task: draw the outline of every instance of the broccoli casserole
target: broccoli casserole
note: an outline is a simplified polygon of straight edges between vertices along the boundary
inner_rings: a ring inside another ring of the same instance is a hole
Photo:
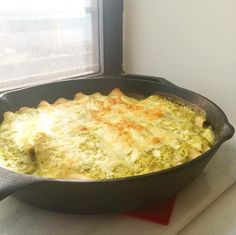
[[[22,107],[17,112],[6,112],[0,127],[0,164],[12,170],[22,173],[51,178],[80,179],[101,179],[118,178],[139,175],[158,171],[175,166],[195,158],[208,150],[214,144],[214,134],[210,127],[203,126],[206,119],[205,113],[182,103],[174,101],[159,95],[152,95],[143,99],[136,99],[123,94],[119,89],[115,89],[108,95],[102,95],[98,93],[87,95],[80,93],[76,94],[73,100],[59,99],[51,105],[46,101],[42,101],[37,108]]]

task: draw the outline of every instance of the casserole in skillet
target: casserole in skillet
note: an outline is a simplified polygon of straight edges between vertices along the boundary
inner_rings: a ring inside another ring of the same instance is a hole
[[[0,167],[0,200],[11,194],[20,200],[38,207],[56,211],[86,214],[109,213],[131,210],[146,206],[157,201],[164,200],[176,194],[190,183],[200,173],[222,144],[233,136],[234,130],[223,111],[215,104],[206,98],[193,92],[177,86],[162,78],[157,78],[133,75],[123,77],[93,77],[82,79],[56,82],[9,92],[1,95],[0,100],[0,117],[7,111],[15,112],[21,107],[37,107],[40,101],[46,100],[51,104],[61,97],[68,99],[72,99],[77,92],[80,91],[87,95],[99,92],[104,95],[108,95],[114,88],[119,88],[126,94],[138,94],[147,97],[157,92],[164,95],[177,97],[197,106],[205,112],[207,122],[211,127],[214,134],[214,142],[210,149],[199,156],[182,164],[158,171],[150,173],[133,176],[111,179],[64,179],[48,178],[14,172],[8,169],[4,166]]]
[[[61,98],[51,104],[42,100],[37,108],[22,107],[16,112],[4,112],[4,119],[0,127],[0,159],[2,164],[13,171],[50,178],[79,179],[101,179],[118,178],[145,174],[158,171],[181,164],[195,158],[208,150],[214,144],[214,134],[210,127],[204,127],[206,116],[203,111],[178,100],[170,100],[163,96],[153,95],[140,100],[127,96],[117,88],[106,96],[99,93],[88,95],[77,93],[72,101]]]

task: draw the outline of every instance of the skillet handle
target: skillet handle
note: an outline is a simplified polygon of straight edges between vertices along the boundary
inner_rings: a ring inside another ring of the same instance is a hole
[[[233,126],[227,121],[224,125],[222,129],[222,133],[221,133],[223,137],[224,141],[226,141],[233,137],[233,136],[235,132],[235,130]]]
[[[164,78],[160,77],[156,77],[143,75],[131,74],[125,74],[121,77],[126,78],[136,79],[143,80],[150,80],[161,83],[161,84],[177,87],[177,86],[173,83]]]
[[[11,194],[24,187],[35,182],[36,182],[35,177],[25,175],[16,173],[4,168],[0,167],[0,201],[2,200]]]

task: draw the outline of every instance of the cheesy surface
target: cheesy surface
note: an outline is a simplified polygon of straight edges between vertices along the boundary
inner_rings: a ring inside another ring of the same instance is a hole
[[[0,164],[14,171],[43,177],[54,178],[79,179],[103,179],[127,177],[158,171],[181,164],[200,155],[209,149],[214,142],[214,135],[210,127],[203,127],[206,115],[202,112],[198,112],[188,106],[167,99],[158,95],[153,95],[141,100],[129,97],[124,94],[118,89],[114,89],[109,95],[104,96],[99,93],[88,95],[78,93],[73,100],[59,99],[52,105],[43,100],[36,109],[24,107],[15,113],[9,112],[4,113],[4,119],[0,127]]]

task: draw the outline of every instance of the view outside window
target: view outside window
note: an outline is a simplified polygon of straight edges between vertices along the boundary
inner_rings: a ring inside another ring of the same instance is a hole
[[[99,40],[98,5],[96,0],[42,0],[38,1],[26,0],[7,0],[2,3],[0,9],[0,90],[34,84],[76,76],[96,73],[100,71],[99,58]]]

